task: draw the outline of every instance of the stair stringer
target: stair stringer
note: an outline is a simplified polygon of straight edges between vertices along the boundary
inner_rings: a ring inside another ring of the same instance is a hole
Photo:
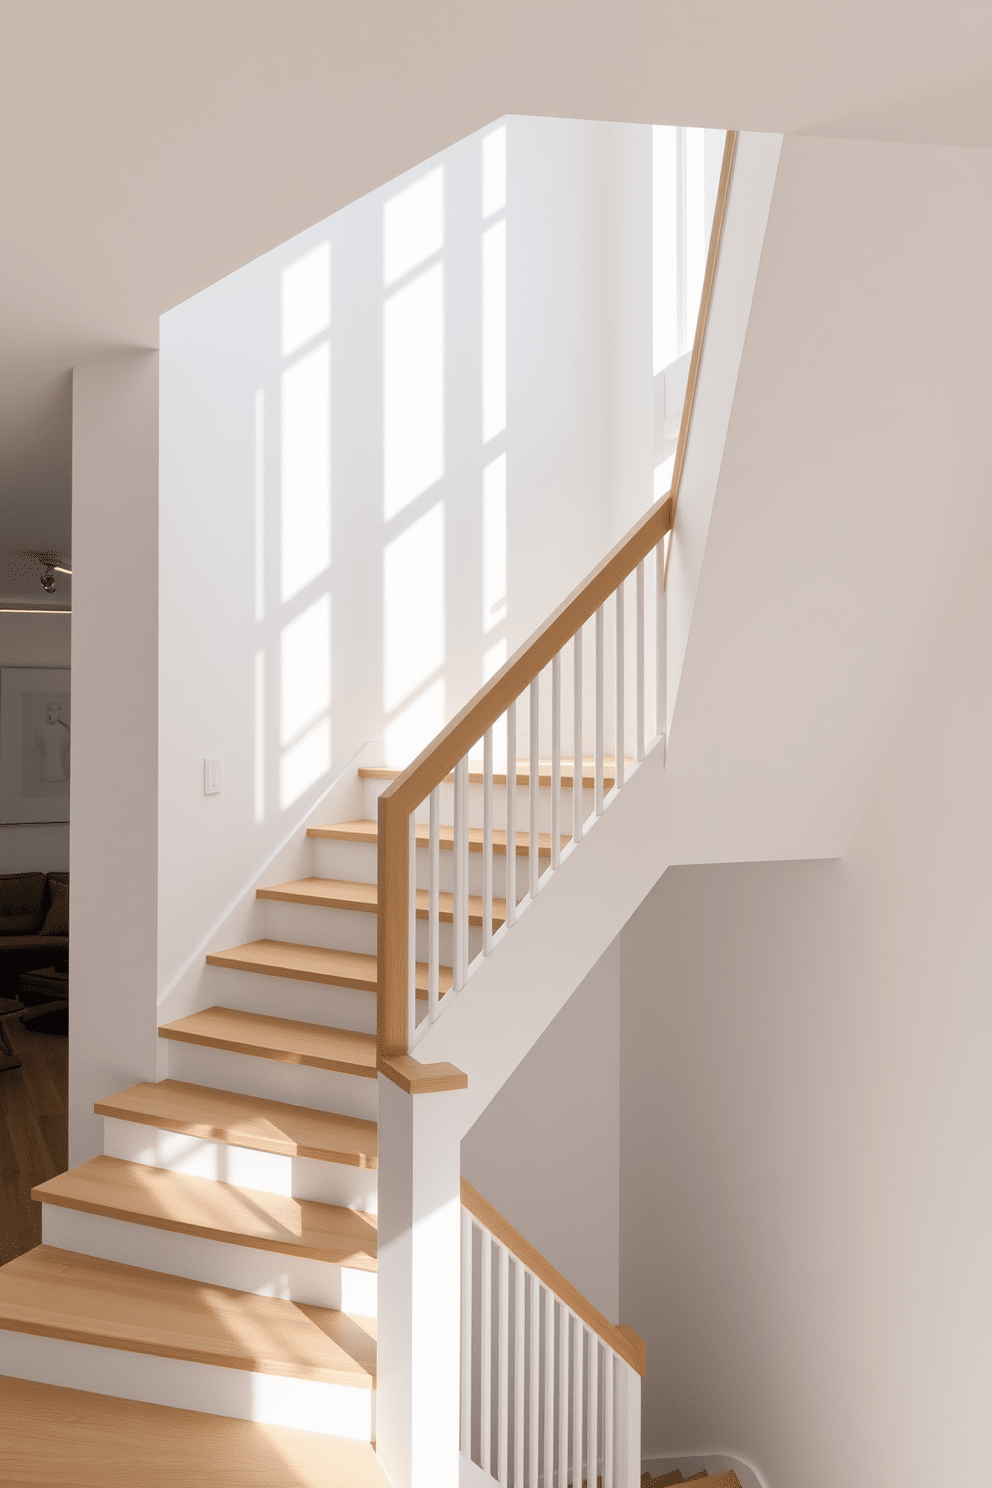
[[[494,935],[493,952],[474,972],[459,994],[447,994],[435,1026],[415,1045],[414,1057],[426,1063],[448,1059],[469,1075],[460,1113],[464,1136],[515,1070],[671,863],[670,789],[665,776],[663,746],[656,746],[632,772],[598,821],[588,817],[583,841],[563,853],[560,869],[542,879],[537,899],[519,906],[517,924]]]

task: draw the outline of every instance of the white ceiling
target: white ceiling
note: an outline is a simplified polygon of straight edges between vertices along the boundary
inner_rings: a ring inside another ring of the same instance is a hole
[[[345,5],[342,0],[175,0],[155,7],[117,0],[0,0],[0,130],[5,143],[0,252],[0,549],[49,546],[69,551],[72,366],[130,347],[156,345],[159,314],[336,209],[503,113],[531,113],[992,146],[992,8],[981,1],[843,0],[828,6],[785,0],[647,0],[469,3],[464,0],[379,0],[373,5]]]

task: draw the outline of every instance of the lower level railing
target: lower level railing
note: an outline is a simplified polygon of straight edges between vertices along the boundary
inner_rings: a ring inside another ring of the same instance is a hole
[[[461,1450],[479,1469],[509,1488],[563,1488],[601,1481],[603,1488],[633,1488],[640,1481],[640,1378],[645,1368],[645,1346],[630,1330],[611,1325],[463,1179],[462,1184],[462,1311]]]

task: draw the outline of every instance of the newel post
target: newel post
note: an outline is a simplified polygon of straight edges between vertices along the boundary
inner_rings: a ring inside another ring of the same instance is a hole
[[[377,1407],[377,1454],[396,1488],[458,1488],[460,1403],[460,1171],[461,1091],[410,1095],[380,1071],[378,1083],[379,1171]]]
[[[460,1403],[460,1170],[461,1092],[468,1080],[451,1066],[421,1066],[408,1056],[408,1019],[410,852],[409,812],[386,793],[379,801],[378,866],[378,1189],[379,1197],[376,1452],[396,1488],[458,1488]]]

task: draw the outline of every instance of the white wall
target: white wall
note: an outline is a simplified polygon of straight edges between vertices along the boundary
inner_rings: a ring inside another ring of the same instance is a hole
[[[164,995],[251,879],[364,741],[383,738],[404,763],[482,684],[485,653],[503,641],[511,652],[598,560],[608,542],[607,309],[607,127],[598,124],[513,118],[507,121],[507,426],[482,443],[481,136],[473,136],[401,180],[361,200],[166,315],[162,320],[160,994]],[[383,217],[384,204],[440,163],[446,176],[445,242],[441,256],[445,283],[445,457],[442,477],[395,515],[384,517],[383,464]],[[297,592],[283,600],[279,546],[286,501],[281,447],[295,367],[328,355],[331,387],[303,417],[304,443],[330,524],[330,557]],[[280,288],[283,271],[328,244],[330,271],[329,321],[296,351],[281,355]],[[507,460],[507,602],[505,619],[484,630],[482,469],[504,452]],[[293,738],[329,727],[330,744],[306,789],[280,796],[280,766],[293,741],[280,738],[280,704],[296,704]],[[433,644],[423,616],[436,615],[440,647],[414,686],[386,697],[392,647],[414,635],[406,665],[414,669]],[[390,635],[385,604],[390,545],[427,530],[436,536],[407,553],[399,567],[412,578]],[[295,680],[282,658],[289,626],[307,613],[314,622]],[[223,758],[223,791],[202,796],[203,757]],[[264,667],[264,692],[256,699],[257,666]]]
[[[992,554],[987,550],[920,690],[843,861],[670,869],[621,935],[621,1312],[647,1338],[649,1365],[644,1397],[644,1446],[648,1456],[724,1449],[759,1465],[770,1488],[831,1488],[839,1482],[973,1481],[988,1453],[988,1349],[992,1304],[987,1248],[992,1212],[987,1174],[992,1105],[990,1070],[992,950],[988,906],[992,897]]]
[[[71,616],[67,614],[20,614],[0,612],[0,667],[70,667]],[[0,827],[0,872],[65,870],[69,868],[69,825],[40,825]]]
[[[631,1321],[619,1313],[619,1172],[617,1160],[620,1138],[619,1039],[619,951],[615,941],[462,1140],[461,1173],[586,1297],[612,1322]]]
[[[157,1077],[156,962],[158,927],[159,764],[158,577],[158,353],[135,352],[75,370],[73,393],[73,698],[70,973],[73,1009],[70,1051],[70,1162],[74,1165],[102,1151],[102,1119],[93,1116],[92,1103],[136,1081]]]

